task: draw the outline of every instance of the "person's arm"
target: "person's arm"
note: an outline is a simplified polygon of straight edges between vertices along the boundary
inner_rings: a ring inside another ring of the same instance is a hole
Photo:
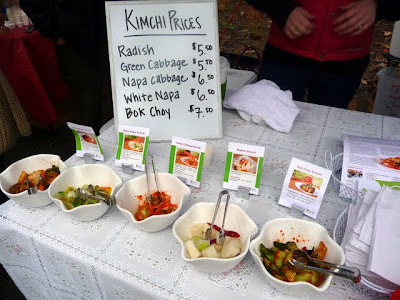
[[[283,29],[289,16],[292,12],[298,5],[294,1],[288,0],[282,0],[278,1],[274,0],[246,0],[246,2],[261,12],[265,13],[279,25]]]
[[[20,0],[20,6],[23,10],[28,16],[31,20],[38,32],[44,36],[48,37],[55,41],[60,37],[59,33],[58,24],[55,12],[55,0],[40,0],[42,1],[34,0]]]
[[[252,6],[262,12],[267,13],[270,18],[277,23],[279,27],[281,27],[287,37],[291,39],[295,39],[309,34],[313,31],[314,27],[313,23],[315,16],[311,14],[302,7],[290,0],[277,1],[269,0],[245,0]]]

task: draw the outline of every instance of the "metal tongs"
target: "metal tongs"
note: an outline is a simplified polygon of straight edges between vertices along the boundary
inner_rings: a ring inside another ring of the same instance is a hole
[[[289,266],[294,269],[299,271],[303,269],[307,269],[316,271],[327,274],[332,274],[339,277],[349,280],[355,283],[359,283],[361,279],[360,269],[351,267],[330,263],[313,258],[304,251],[300,250],[294,250],[293,255],[293,259],[288,260]],[[335,270],[329,270],[318,267],[306,265],[310,262],[314,262],[318,265],[323,265],[329,267],[337,269]]]
[[[99,191],[95,191],[95,190],[92,184],[91,183],[88,187],[88,191],[87,192],[81,188],[77,188],[76,192],[79,197],[84,200],[92,199],[97,201],[106,203],[109,206],[115,205],[116,201],[115,196],[111,196]]]
[[[145,163],[145,169],[147,185],[147,193],[146,197],[148,202],[152,204],[153,200],[150,195],[150,189],[149,176],[148,165],[150,162],[151,161],[152,168],[154,176],[155,186],[156,190],[156,194],[160,197],[161,202],[163,201],[163,197],[161,192],[159,191],[157,179],[157,174],[154,162],[154,159],[152,155],[151,154],[147,154],[146,156]]]
[[[28,194],[29,195],[33,195],[37,193],[38,191],[38,185],[36,185],[32,187],[31,188],[28,180],[27,178],[25,183],[27,188]]]
[[[39,179],[38,183],[34,186],[30,187],[30,184],[27,177],[25,180],[25,183],[27,188],[28,194],[29,195],[33,195],[37,193],[38,191],[38,187],[39,183],[43,181],[43,179],[41,175],[39,175]]]
[[[225,208],[223,216],[222,225],[219,232],[219,238],[218,240],[220,244],[224,244],[225,235],[224,226],[227,209],[229,202],[230,196],[228,190],[224,190],[219,193],[219,197],[216,206],[213,217],[212,222],[209,228],[206,230],[205,235],[205,240],[211,240],[212,231],[216,217],[221,201],[222,196],[226,194]]]

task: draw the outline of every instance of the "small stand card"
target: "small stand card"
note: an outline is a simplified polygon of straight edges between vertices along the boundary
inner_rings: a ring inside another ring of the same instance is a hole
[[[118,145],[118,149],[116,154],[115,165],[121,167],[127,165],[131,168],[136,170],[143,171],[145,170],[145,160],[148,147],[149,137],[149,128],[138,127],[126,125],[119,125],[119,131],[118,135],[119,139]]]
[[[242,144],[229,142],[226,164],[224,176],[223,188],[234,190],[238,190],[241,187],[245,187],[250,189],[248,193],[258,195],[259,190],[265,149],[264,147]]]
[[[76,123],[67,122],[67,126],[71,129],[75,137],[76,143],[76,155],[79,157],[85,157],[85,155],[89,155],[95,160],[104,161],[104,154],[101,147],[96,135],[94,131],[91,127],[75,124]]]
[[[285,178],[279,202],[281,205],[301,211],[304,214],[315,219],[319,211],[321,203],[329,181],[332,171],[310,163],[300,160],[296,158],[292,158],[287,174]]]
[[[176,175],[179,178],[189,185],[199,188],[201,179],[202,171],[203,164],[206,147],[206,143],[194,140],[178,137],[173,137],[171,146],[169,168],[169,173]]]

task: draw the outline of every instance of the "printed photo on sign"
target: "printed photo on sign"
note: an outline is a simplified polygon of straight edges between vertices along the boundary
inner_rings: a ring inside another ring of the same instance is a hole
[[[124,142],[124,149],[129,150],[137,151],[139,152],[143,152],[144,146],[145,138],[141,136],[125,135]]]
[[[318,193],[321,188],[322,183],[323,179],[301,171],[295,169],[293,172],[292,176],[289,183],[289,188],[309,195],[313,197],[317,197]]]
[[[93,135],[88,133],[77,131],[78,135],[81,136],[82,140],[84,140],[86,142],[93,144],[97,144],[96,140]]]
[[[182,149],[178,148],[177,151],[175,161],[175,163],[191,167],[196,168],[197,168],[199,161],[199,152],[191,151],[184,149]]]
[[[243,172],[255,174],[256,172],[257,167],[258,157],[239,154],[234,154],[233,157],[232,170]]]

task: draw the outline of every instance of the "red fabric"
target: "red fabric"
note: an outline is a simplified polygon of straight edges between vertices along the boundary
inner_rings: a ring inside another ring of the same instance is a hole
[[[67,87],[60,77],[54,47],[52,41],[42,36],[36,31],[30,34],[25,32],[24,28],[15,28],[8,34],[4,34],[0,35],[0,68],[7,78],[28,115],[41,124],[46,126],[51,124],[59,118],[52,103],[57,103],[68,99],[69,95]]]
[[[269,38],[269,42],[274,46],[280,49],[294,54],[321,61],[342,61],[360,58],[368,55],[372,43],[373,35],[373,26],[363,32],[359,35],[354,36],[346,35],[339,35],[334,32],[334,28],[333,21],[343,12],[337,7],[345,5],[355,0],[299,0],[301,6],[316,17],[314,21],[315,27],[312,33],[293,40],[288,38],[275,22],[272,23]]]
[[[391,300],[400,300],[400,289],[397,289],[393,294],[390,299]]]

